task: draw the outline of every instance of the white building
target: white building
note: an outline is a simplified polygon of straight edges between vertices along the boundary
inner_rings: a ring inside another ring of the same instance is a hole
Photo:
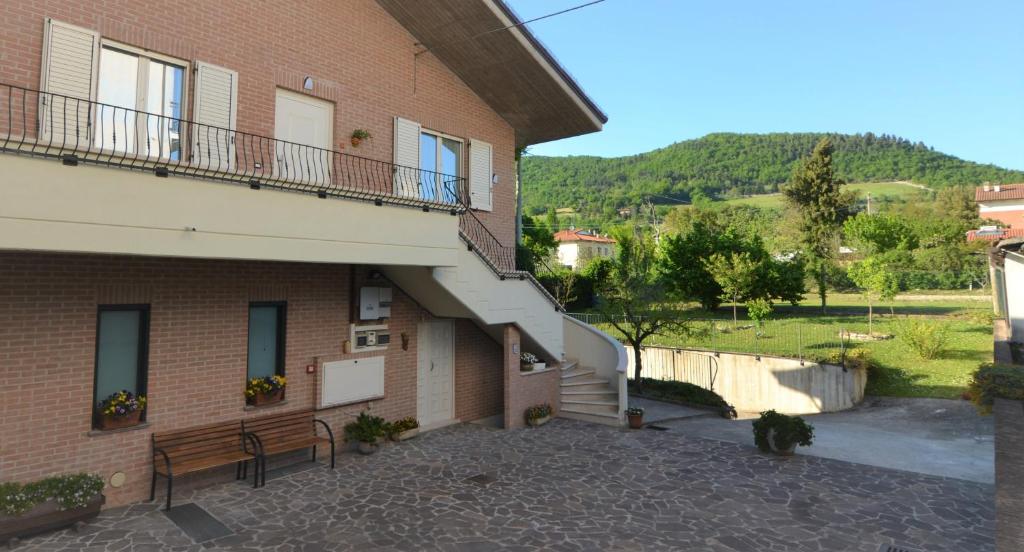
[[[557,255],[559,264],[576,270],[582,267],[590,260],[598,258],[612,258],[615,254],[615,240],[594,232],[569,229],[555,233],[554,238],[558,243]]]

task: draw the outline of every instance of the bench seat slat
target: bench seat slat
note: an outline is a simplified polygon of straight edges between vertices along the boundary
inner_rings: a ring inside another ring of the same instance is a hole
[[[240,450],[239,451],[194,458],[183,461],[176,461],[172,456],[171,461],[171,469],[174,475],[178,475],[190,473],[216,467],[233,464],[240,461],[251,460],[256,457]],[[166,474],[166,465],[162,462],[155,462],[155,468],[159,474]]]

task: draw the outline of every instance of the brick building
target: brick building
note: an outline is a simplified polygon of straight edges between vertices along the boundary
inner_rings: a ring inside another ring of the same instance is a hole
[[[363,410],[391,419],[415,415],[426,428],[496,416],[507,427],[522,425],[525,406],[547,401],[559,409],[562,377],[593,377],[594,390],[619,397],[611,413],[576,412],[577,417],[621,424],[624,401],[624,354],[605,335],[565,318],[552,298],[515,264],[516,147],[599,130],[606,118],[500,0],[215,2],[170,4],[146,1],[89,3],[30,0],[0,4],[0,374],[4,424],[0,425],[0,481],[26,481],[57,473],[87,471],[116,482],[104,491],[111,506],[145,498],[152,466],[151,433],[310,407],[340,435],[342,426]],[[148,397],[142,424],[113,432],[98,428],[95,404],[119,388]],[[247,406],[243,391],[248,378],[274,374],[288,378],[284,401],[265,407]],[[520,374],[518,357],[525,350],[546,359],[552,370]],[[588,367],[559,373],[577,360]]]

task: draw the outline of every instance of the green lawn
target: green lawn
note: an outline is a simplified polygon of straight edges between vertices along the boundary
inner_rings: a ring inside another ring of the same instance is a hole
[[[888,308],[876,309],[873,332],[894,335],[893,339],[861,342],[841,339],[842,331],[866,334],[868,329],[865,302],[857,295],[837,295],[829,297],[830,313],[824,317],[818,310],[816,297],[810,297],[800,305],[779,307],[776,318],[767,322],[760,332],[746,319],[734,328],[728,306],[709,314],[695,310],[685,311],[686,317],[715,318],[691,323],[689,333],[654,337],[649,344],[816,359],[836,358],[842,349],[864,349],[878,367],[872,371],[867,390],[870,395],[913,397],[957,398],[965,391],[971,374],[978,364],[992,359],[992,332],[990,303],[976,299],[910,300],[897,302],[895,306],[896,318],[889,314]],[[899,330],[899,320],[907,316],[924,316],[947,328],[948,340],[944,353],[934,360],[924,360],[909,346]],[[610,325],[600,324],[613,335],[618,334]]]
[[[869,191],[874,199],[879,199],[885,197],[910,197],[920,194],[923,190],[913,185],[900,182],[881,182],[879,183],[860,183],[848,184],[844,188],[856,191],[859,197],[864,197]],[[718,203],[725,205],[747,205],[765,208],[773,208],[782,207],[784,202],[782,194],[766,194],[726,200]]]

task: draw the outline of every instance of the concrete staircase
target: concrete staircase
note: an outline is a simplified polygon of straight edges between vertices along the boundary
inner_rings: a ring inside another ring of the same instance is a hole
[[[599,377],[596,370],[579,365],[577,361],[569,361],[562,364],[560,385],[561,405],[560,416],[573,419],[609,425],[619,425],[620,419],[619,393],[610,380]]]

